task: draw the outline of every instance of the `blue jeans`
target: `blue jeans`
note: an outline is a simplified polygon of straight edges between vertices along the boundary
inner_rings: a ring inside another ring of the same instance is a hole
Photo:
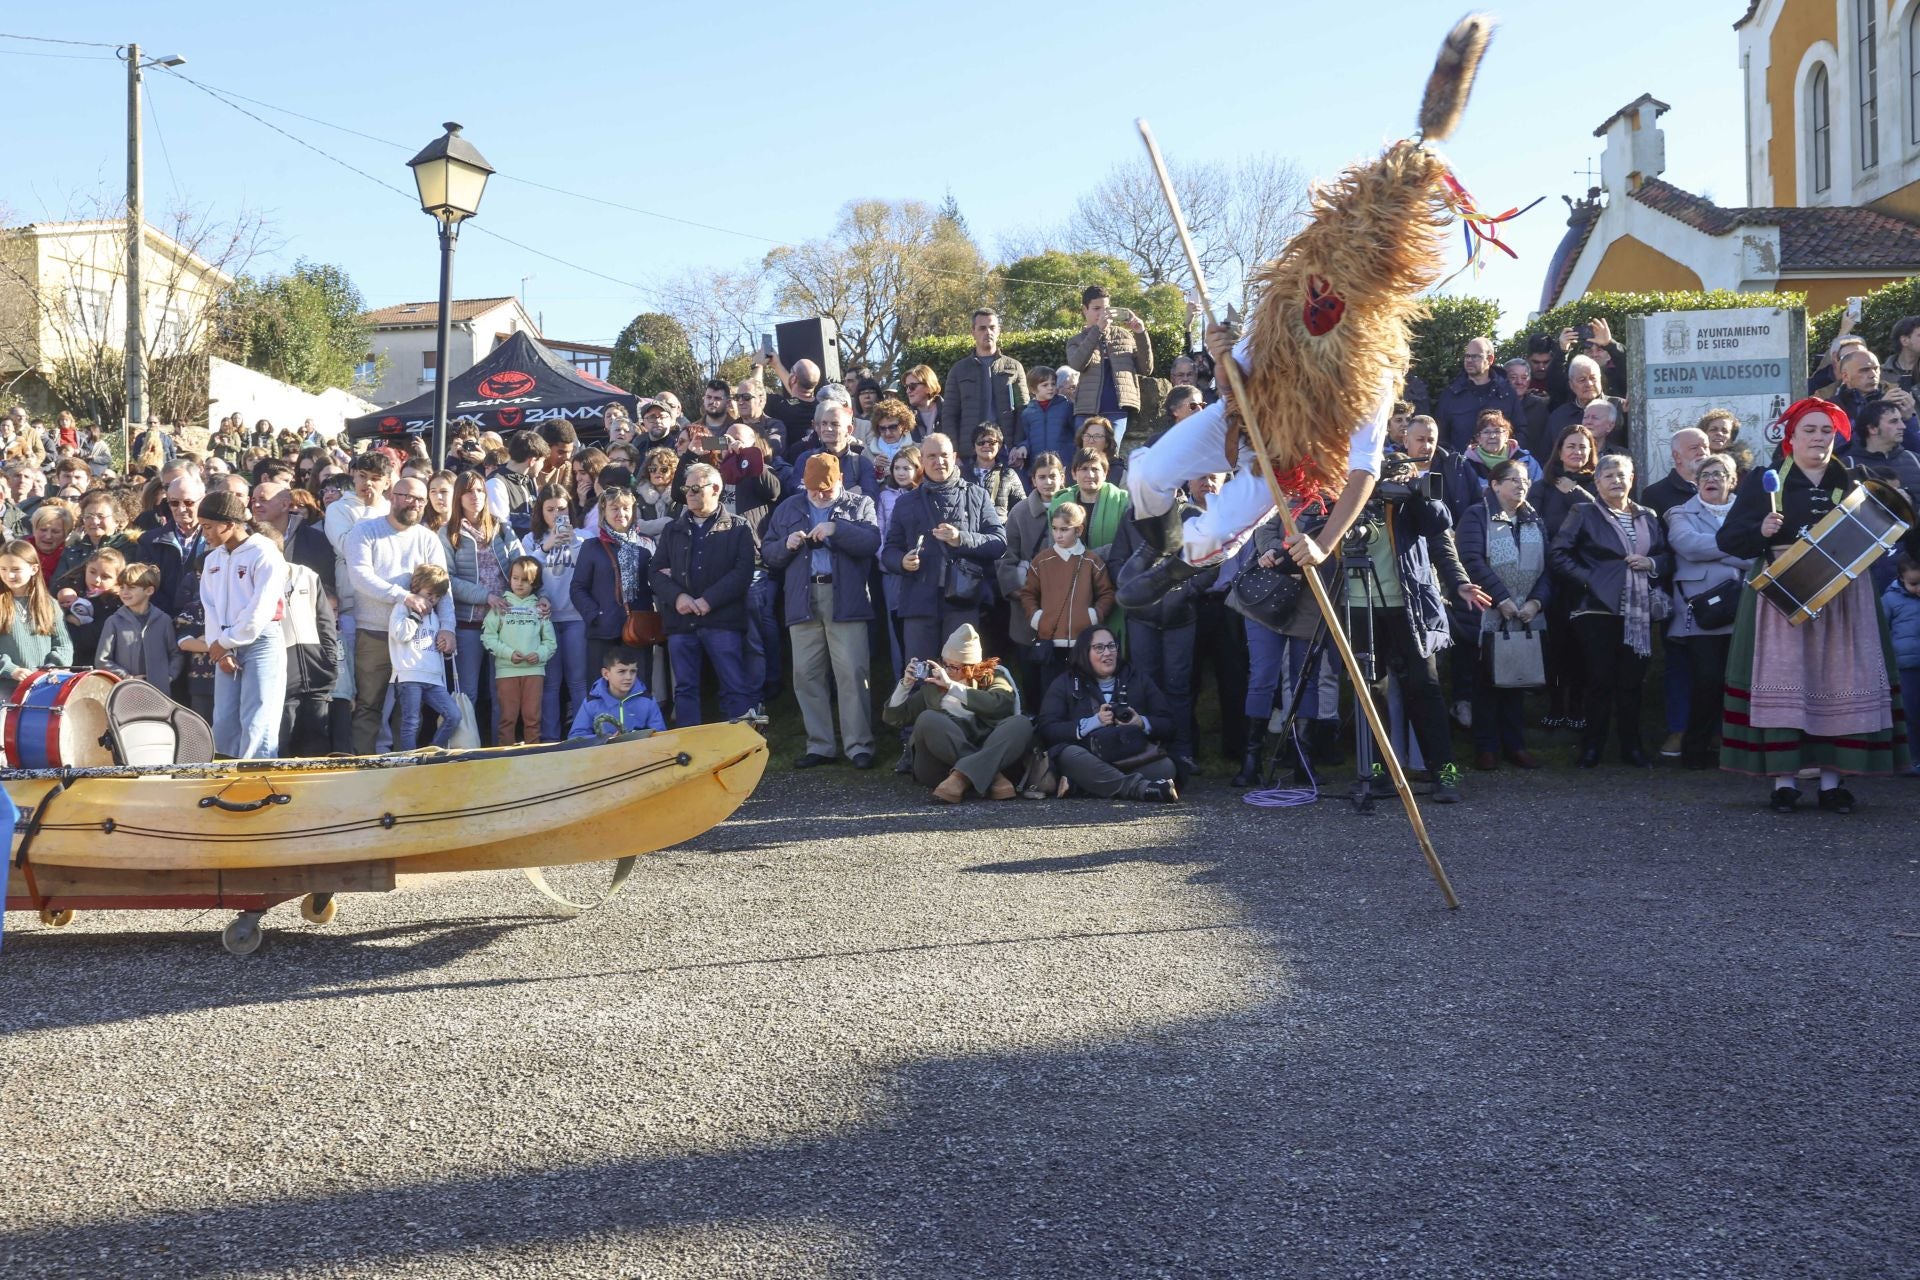
[[[568,621],[554,620],[552,624],[557,642],[556,652],[546,665],[541,708],[541,736],[543,741],[556,742],[564,740],[573,717],[584,703],[589,685],[586,626],[584,620],[575,619]],[[562,704],[562,684],[567,695],[564,718]]]
[[[454,662],[459,691],[465,693],[478,712],[483,702],[481,695],[482,683],[486,679],[488,664],[480,629],[455,629],[456,650]],[[479,726],[483,745],[492,745],[493,731],[491,724],[482,722]]]
[[[778,697],[782,688],[782,669],[781,628],[776,614],[777,580],[771,572],[761,571],[760,577],[750,585],[746,599],[748,627],[745,636],[744,664],[746,685],[753,691],[755,703],[769,704]]]
[[[396,751],[411,751],[416,747],[421,718],[422,701],[440,717],[440,723],[432,745],[445,748],[460,723],[460,713],[452,695],[444,686],[423,682],[408,681],[395,684],[395,698],[399,721],[394,744]]]
[[[700,693],[705,661],[712,661],[719,681],[721,717],[730,720],[742,716],[755,705],[759,691],[749,683],[746,662],[746,638],[741,632],[712,629],[701,629],[688,633],[669,635],[667,642],[674,684],[674,725],[683,726],[703,723]]]
[[[215,671],[213,728],[216,753],[234,759],[271,759],[277,755],[280,728],[286,702],[286,653],[280,623],[268,623],[254,642],[232,651],[239,668],[236,676]]]
[[[1664,669],[1663,682],[1663,697],[1666,729],[1669,734],[1683,733],[1688,723],[1692,683],[1692,667],[1683,644],[1676,646],[1663,629],[1661,638]]]

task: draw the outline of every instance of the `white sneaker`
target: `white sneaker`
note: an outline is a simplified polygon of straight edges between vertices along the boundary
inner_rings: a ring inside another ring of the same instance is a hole
[[[1461,727],[1471,729],[1472,725],[1472,708],[1469,700],[1460,700],[1453,703],[1452,716]]]

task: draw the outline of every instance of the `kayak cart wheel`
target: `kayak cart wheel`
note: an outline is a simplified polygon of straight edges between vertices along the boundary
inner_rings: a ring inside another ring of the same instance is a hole
[[[300,912],[303,919],[313,924],[324,925],[332,922],[337,914],[337,906],[332,893],[311,893],[302,898],[300,905]]]
[[[259,912],[243,912],[226,926],[221,935],[222,944],[230,954],[241,956],[249,955],[258,950],[264,938]]]
[[[70,908],[64,909],[43,908],[38,913],[41,924],[54,928],[63,928],[70,924],[74,917],[74,910]]]

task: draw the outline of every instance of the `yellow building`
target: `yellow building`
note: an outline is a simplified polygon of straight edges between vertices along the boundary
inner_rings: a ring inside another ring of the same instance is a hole
[[[1813,312],[1920,270],[1920,0],[1753,0],[1734,25],[1743,75],[1747,205],[1736,209],[1717,205],[1664,180],[1664,135],[1656,122],[1669,108],[1648,94],[1629,103],[1594,131],[1604,142],[1601,185],[1572,205],[1567,233],[1549,265],[1540,300],[1543,310],[1591,291],[1719,288],[1803,291]]]
[[[101,365],[124,350],[126,330],[126,224],[120,219],[37,223],[0,230],[0,387],[41,407],[46,400],[46,378],[58,365]],[[142,301],[148,359],[203,349],[213,304],[234,281],[227,273],[155,227],[145,227]]]

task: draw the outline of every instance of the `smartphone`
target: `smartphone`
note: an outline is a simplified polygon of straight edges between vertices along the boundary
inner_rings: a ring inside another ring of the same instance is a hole
[[[728,436],[707,434],[700,437],[697,448],[706,452],[724,452],[729,444]]]
[[[1110,318],[1113,323],[1120,324],[1130,324],[1134,318],[1134,314],[1129,308],[1121,307],[1115,307],[1110,310]]]
[[[768,332],[761,335],[761,350],[764,356],[771,357],[774,353],[775,349],[774,342],[774,336]]]
[[[1577,344],[1583,347],[1591,344],[1594,340],[1594,331],[1591,324],[1583,324],[1577,327]]]
[[[1846,313],[1848,318],[1856,324],[1863,318],[1863,304],[1864,300],[1862,296],[1849,296],[1846,301]]]

